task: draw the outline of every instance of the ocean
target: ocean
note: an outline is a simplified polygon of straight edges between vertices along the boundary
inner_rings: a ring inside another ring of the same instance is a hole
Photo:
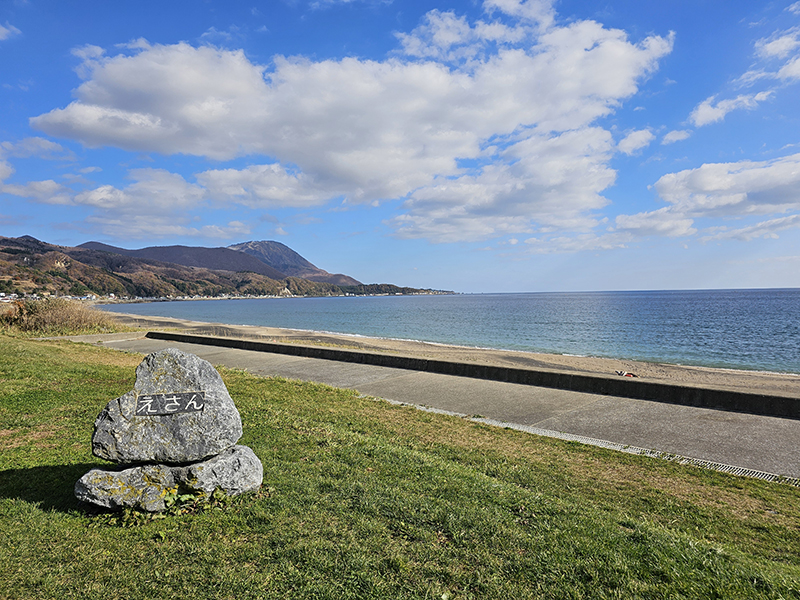
[[[491,294],[212,300],[103,305],[104,310],[141,315],[171,317],[199,321],[276,327],[487,348],[613,358],[723,368],[800,373],[800,289],[765,289],[761,290],[725,290]]]

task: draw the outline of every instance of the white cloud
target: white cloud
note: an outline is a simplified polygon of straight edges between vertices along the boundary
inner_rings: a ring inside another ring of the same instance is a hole
[[[553,0],[486,0],[484,3],[484,9],[488,14],[496,11],[518,18],[524,22],[533,23],[538,25],[543,28],[547,28],[553,24],[555,19],[555,11],[553,7]]]
[[[104,234],[111,236],[118,236],[125,239],[149,239],[169,237],[201,237],[226,240],[239,239],[250,234],[251,230],[248,226],[237,221],[232,221],[225,227],[214,225],[195,227],[186,226],[167,219],[155,220],[146,215],[131,215],[130,217],[122,219],[105,216],[90,216],[86,221],[92,225],[95,230],[99,228]]]
[[[115,145],[129,150],[195,154],[220,159],[246,153],[253,143],[253,134],[248,135],[246,125],[251,110],[256,118],[264,112],[257,105],[265,85],[261,68],[251,64],[241,51],[223,51],[208,47],[194,48],[182,42],[172,46],[149,46],[134,48],[132,57],[124,54],[108,58],[97,47],[85,47],[76,53],[84,60],[78,70],[88,79],[75,91],[78,99],[67,107],[30,120],[32,124],[57,136],[77,139],[89,146]],[[224,135],[223,127],[228,127],[233,136]],[[215,147],[211,136],[217,136],[219,147]]]
[[[585,252],[607,251],[626,247],[634,238],[629,232],[614,232],[601,235],[591,233],[533,238],[529,238],[524,241],[529,246],[531,254],[539,254],[570,253]]]
[[[114,146],[133,151],[198,155],[222,161],[245,155],[263,157],[263,164],[243,169],[213,169],[196,176],[212,199],[255,207],[308,206],[334,199],[366,204],[387,199],[407,199],[403,213],[391,222],[400,235],[445,240],[486,238],[544,227],[589,227],[595,221],[591,213],[607,202],[600,195],[616,175],[607,165],[613,152],[610,134],[594,125],[596,120],[614,112],[658,66],[658,61],[672,50],[672,35],[631,42],[623,31],[607,29],[593,20],[557,24],[551,1],[493,0],[485,3],[486,20],[472,23],[452,12],[431,11],[416,30],[398,36],[404,53],[379,62],[352,58],[318,61],[277,56],[269,66],[252,64],[242,52],[186,44],[160,45],[138,41],[113,57],[94,47],[79,48],[81,83],[71,104],[31,119],[31,125],[51,135],[78,140],[89,147]],[[622,146],[634,148],[648,132],[632,137]]]
[[[782,32],[771,38],[766,38],[759,40],[755,43],[756,54],[762,58],[774,58],[785,59],[796,50],[800,47],[800,29],[793,28]]]
[[[747,83],[763,79],[776,79],[786,82],[800,81],[800,37],[800,27],[795,27],[790,29],[778,32],[771,37],[758,40],[755,45],[757,56],[765,60],[778,59],[784,62],[776,70],[764,67],[750,71],[742,77],[742,81]]]
[[[670,144],[687,139],[691,136],[691,131],[685,130],[673,130],[664,135],[661,142],[662,145],[666,145]]]
[[[101,47],[87,43],[86,45],[74,48],[71,52],[73,55],[85,61],[96,61],[102,59],[105,55],[105,50]],[[92,72],[89,71],[82,72],[88,77]]]
[[[615,218],[616,231],[625,231],[633,233],[638,236],[648,236],[653,235],[671,237],[683,237],[695,234],[697,230],[692,227],[693,220],[673,212],[669,206],[654,211],[638,213],[633,215],[620,215]]]
[[[477,47],[469,48],[464,46],[471,43],[481,42],[480,37],[477,31],[470,26],[465,17],[456,16],[454,12],[444,12],[434,9],[425,16],[423,25],[418,26],[411,34],[400,33],[396,34],[402,46],[403,52],[408,56],[432,58],[443,60],[452,60],[462,57],[472,57],[478,51]],[[462,47],[456,52],[454,48]]]
[[[517,44],[532,34],[530,28],[522,24],[511,26],[496,21],[488,23],[480,20],[473,27],[464,16],[457,16],[454,11],[443,12],[435,9],[426,14],[421,25],[415,28],[410,34],[398,33],[396,35],[401,44],[403,53],[410,57],[427,58],[448,62],[456,62],[474,59],[485,52],[489,43]]]
[[[104,185],[75,194],[69,201],[73,204],[89,207],[94,210],[87,222],[99,228],[107,235],[142,239],[175,236],[193,236],[224,239],[233,239],[249,233],[251,227],[238,221],[231,221],[224,227],[214,225],[198,227],[190,226],[196,210],[205,204],[207,190],[200,186],[186,181],[179,175],[160,169],[133,169],[129,174],[132,183],[122,189],[109,185]]]
[[[674,206],[676,210],[683,214],[699,216],[717,215],[722,216],[736,216],[777,213],[800,209],[800,153],[777,159],[762,162],[744,161],[733,163],[704,164],[700,167],[662,176],[655,184],[655,188],[662,199]]]
[[[614,148],[610,133],[600,128],[585,128],[564,133],[557,137],[531,136],[516,143],[503,152],[502,161],[484,168],[479,174],[450,178],[437,178],[432,185],[414,191],[403,206],[405,213],[388,222],[401,238],[426,238],[440,242],[485,240],[503,234],[531,233],[538,228],[548,229],[587,230],[597,225],[597,220],[586,213],[603,208],[608,202],[600,193],[614,182],[615,172],[606,165]]]
[[[57,204],[68,204],[70,200],[70,190],[64,186],[52,180],[30,181],[24,184],[10,184],[5,182],[16,172],[6,157],[26,158],[35,157],[46,159],[53,159],[70,158],[71,154],[58,144],[49,141],[42,138],[27,138],[14,143],[8,141],[0,143],[0,194],[7,194],[44,203]]]
[[[108,184],[76,194],[72,200],[73,204],[88,206],[118,214],[173,218],[180,212],[195,208],[203,198],[205,192],[201,187],[188,183],[181,176],[162,169],[133,169],[128,176],[135,181],[121,190]]]
[[[796,214],[788,216],[769,220],[758,223],[751,226],[730,230],[725,229],[717,233],[701,238],[703,242],[728,240],[733,239],[741,241],[750,241],[757,238],[772,239],[776,239],[779,237],[776,232],[788,229],[800,228],[800,214]]]
[[[230,44],[235,40],[242,37],[242,35],[238,27],[234,26],[229,27],[227,31],[223,30],[221,31],[212,26],[200,36],[200,40],[207,44],[216,45],[220,46]]]
[[[61,145],[41,137],[25,138],[15,143],[7,141],[0,143],[0,155],[21,158],[28,158],[33,157],[54,160],[61,160],[65,159],[70,160],[74,158],[72,153]]]
[[[800,81],[800,27],[793,27],[788,29],[777,31],[771,36],[754,41],[755,66],[739,77],[734,83],[740,87],[749,87],[761,83],[778,81],[785,85]],[[740,109],[753,110],[762,102],[771,98],[779,90],[778,86],[752,94],[741,94],[735,98],[716,101],[717,96],[712,96],[703,101],[694,109],[689,118],[690,122],[698,127],[723,120],[729,112]],[[796,3],[786,9],[795,13]]]
[[[630,155],[648,146],[655,139],[655,135],[648,129],[634,131],[630,133],[618,143],[618,149],[625,154]]]
[[[800,15],[800,2],[796,2],[786,8],[787,11]]]
[[[712,218],[745,221],[761,215],[775,215],[772,219],[731,229],[725,226],[717,226],[706,229],[701,241],[741,240],[748,241],[757,238],[777,238],[777,231],[800,226],[800,214],[786,214],[800,212],[800,153],[768,161],[742,161],[734,163],[705,164],[700,167],[662,176],[654,186],[658,194],[668,205],[657,210],[630,215],[617,215],[611,233],[617,235],[627,234],[633,237],[654,236],[683,237],[696,235],[695,220]]]
[[[71,195],[69,189],[53,180],[31,181],[23,185],[17,184],[8,184],[2,183],[2,175],[10,176],[13,171],[7,163],[5,169],[0,162],[0,193],[4,193],[27,199],[50,204],[69,204]]]
[[[221,202],[233,202],[256,208],[266,208],[274,206],[291,206],[298,207],[320,205],[336,193],[329,188],[322,188],[303,173],[291,173],[277,164],[252,166],[241,170],[231,169],[211,170],[198,174],[197,179],[207,190],[209,196]]]
[[[5,40],[15,35],[21,34],[20,30],[7,22],[4,27],[1,23],[0,26],[0,41]]]
[[[800,81],[800,57],[795,57],[782,66],[777,73],[778,78],[784,81],[791,81],[793,80]]]
[[[7,161],[2,159],[2,155],[0,155],[0,186],[2,186],[2,183],[7,179],[14,173],[14,169]],[[0,191],[2,191],[2,187],[0,187]]]
[[[762,61],[759,65],[743,74],[738,81],[741,85],[750,85],[763,80],[778,80],[785,84],[800,81],[800,26],[776,32],[771,37],[759,39],[755,43],[755,56]]]
[[[15,172],[7,161],[0,160],[0,192],[44,204],[88,207],[93,212],[85,221],[97,227],[105,234],[127,238],[155,238],[167,236],[195,236],[224,239],[233,239],[249,234],[251,229],[248,225],[238,221],[231,221],[224,227],[213,225],[198,227],[189,226],[195,210],[205,203],[208,190],[200,186],[189,183],[180,176],[162,169],[133,169],[128,176],[133,182],[121,189],[110,185],[103,185],[76,193],[72,188],[50,180],[29,182],[23,185],[3,183]],[[101,171],[97,166],[80,170],[87,173]],[[27,146],[23,144],[14,146],[18,150]],[[8,149],[8,144],[2,144],[0,149]]]
[[[690,116],[690,120],[695,126],[699,127],[723,120],[726,115],[733,110],[744,109],[751,110],[756,108],[758,104],[770,98],[774,92],[771,91],[766,91],[751,95],[740,95],[734,99],[721,100],[715,104],[714,103],[716,96],[711,96],[699,104],[693,111]]]

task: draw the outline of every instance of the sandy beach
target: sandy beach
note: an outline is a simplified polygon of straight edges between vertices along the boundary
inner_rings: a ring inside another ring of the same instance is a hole
[[[534,369],[546,369],[598,375],[615,376],[617,371],[630,372],[648,381],[704,387],[720,388],[746,392],[800,398],[800,375],[686,366],[612,359],[484,349],[412,341],[374,338],[265,327],[198,322],[164,317],[151,317],[114,313],[114,317],[120,324],[150,330],[178,330],[187,333],[286,343],[329,346],[441,360]]]

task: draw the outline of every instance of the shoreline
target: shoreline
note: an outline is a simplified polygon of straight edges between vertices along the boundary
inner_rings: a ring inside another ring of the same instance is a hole
[[[655,363],[623,359],[601,358],[560,354],[546,354],[512,350],[501,350],[451,345],[431,342],[369,337],[365,336],[270,327],[193,321],[168,317],[155,317],[108,312],[121,325],[146,329],[179,330],[185,333],[294,344],[325,346],[430,359],[492,366],[554,370],[571,373],[615,377],[617,371],[632,373],[642,380],[658,383],[674,384],[780,396],[800,399],[800,375],[794,374]]]
[[[105,306],[101,310],[156,317],[160,316],[230,324],[294,328],[332,335],[355,335],[404,341],[420,341],[478,348],[482,350],[563,355],[741,371],[800,375],[800,360],[788,334],[797,312],[797,294],[779,295],[761,292],[744,296],[736,292],[691,290],[670,297],[671,291],[635,292],[656,295],[633,298],[623,292],[602,292],[599,298],[591,298],[592,293],[560,293],[480,294],[487,298],[389,298],[340,298],[308,298],[310,304],[293,297],[288,306],[262,299],[249,299],[246,305],[231,302],[213,306],[189,302],[183,305]],[[735,308],[736,319],[730,320],[727,313]]]

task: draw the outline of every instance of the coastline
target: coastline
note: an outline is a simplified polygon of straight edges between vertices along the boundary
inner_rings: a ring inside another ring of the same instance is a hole
[[[417,341],[366,337],[344,334],[287,329],[272,327],[201,322],[167,317],[154,317],[117,313],[108,313],[121,325],[152,330],[175,330],[192,334],[306,345],[318,345],[430,359],[494,366],[552,370],[593,375],[615,376],[617,371],[632,373],[647,381],[662,383],[714,388],[787,397],[800,399],[800,375],[654,363],[629,360],[476,348]]]

